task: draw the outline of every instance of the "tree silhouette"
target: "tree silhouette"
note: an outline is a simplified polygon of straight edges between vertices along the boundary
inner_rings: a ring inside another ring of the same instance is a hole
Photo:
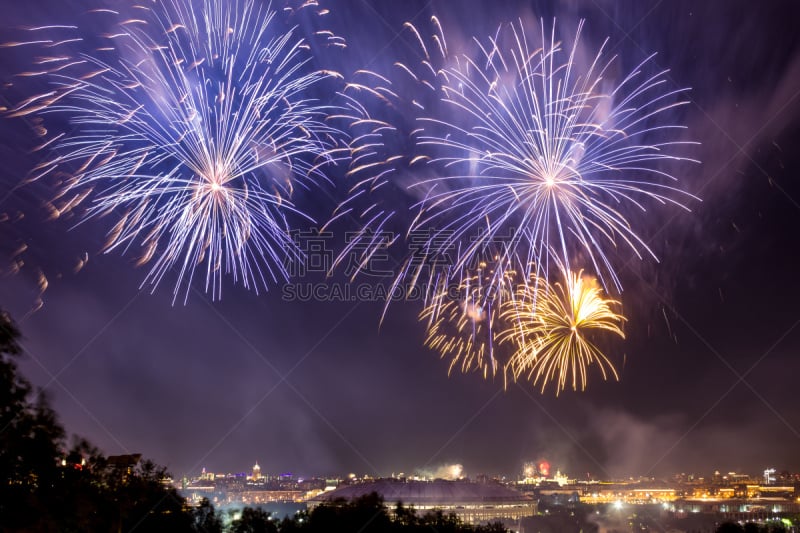
[[[55,415],[48,405],[46,397],[40,394],[37,399],[31,401],[32,385],[19,375],[16,360],[22,352],[19,342],[19,332],[6,312],[0,311],[0,478],[3,482],[0,488],[0,522],[8,529],[34,527],[38,522],[40,528],[51,529],[46,516],[51,505],[59,503],[47,489],[59,482],[60,472],[55,464],[64,439],[63,429],[57,424]]]
[[[78,439],[68,448],[65,444],[65,432],[43,393],[35,394],[32,385],[19,374],[17,362],[23,351],[19,343],[20,334],[8,315],[0,310],[0,532],[76,533],[81,532],[174,532],[223,533],[223,521],[206,498],[192,508],[176,490],[164,483],[168,476],[165,469],[137,455],[105,456],[86,440]],[[339,500],[321,505],[278,522],[262,509],[246,507],[227,530],[231,533],[431,533],[505,533],[503,525],[473,526],[464,523],[455,515],[437,511],[419,516],[415,510],[398,503],[393,514],[388,511],[382,496],[372,493],[350,501]]]
[[[222,520],[216,515],[216,511],[207,498],[203,498],[192,512],[194,519],[194,526],[197,531],[203,533],[222,533],[223,529]]]
[[[271,519],[270,513],[264,511],[258,508],[245,507],[242,511],[240,517],[232,522],[230,531],[233,533],[277,533],[278,529],[276,525]]]
[[[482,526],[474,526],[464,523],[454,514],[447,514],[441,511],[434,511],[420,516],[414,508],[404,506],[401,502],[397,503],[392,514],[389,513],[381,496],[375,493],[371,493],[351,501],[339,500],[317,506],[308,515],[308,520],[300,521],[303,517],[294,519],[291,526],[286,520],[281,524],[280,533],[293,533],[299,531],[310,533],[334,531],[345,533],[429,533],[433,531],[440,533],[506,533],[506,528],[499,523]]]
[[[70,532],[101,531],[195,531],[194,518],[185,501],[174,488],[166,486],[163,482],[167,475],[164,469],[149,461],[140,461],[138,456],[105,457],[87,441],[78,439],[69,449],[65,444],[65,433],[43,392],[35,395],[32,385],[18,373],[17,361],[23,351],[19,343],[20,333],[7,313],[0,311],[0,481],[0,522],[3,531]]]

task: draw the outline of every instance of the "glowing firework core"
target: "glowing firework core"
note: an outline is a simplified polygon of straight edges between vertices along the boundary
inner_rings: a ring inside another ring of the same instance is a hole
[[[335,72],[309,69],[309,46],[294,28],[277,19],[281,12],[256,0],[168,0],[135,7],[138,18],[126,20],[120,12],[102,9],[90,12],[99,22],[121,30],[100,36],[109,46],[91,52],[81,48],[82,31],[94,32],[94,26],[70,27],[79,37],[58,41],[64,57],[76,56],[76,60],[41,73],[55,89],[16,105],[10,116],[58,114],[69,120],[72,129],[42,144],[56,155],[36,168],[32,180],[66,171],[72,177],[60,183],[59,197],[89,198],[83,219],[115,215],[121,217],[110,232],[105,251],[144,249],[138,264],[151,264],[145,280],[155,287],[167,273],[178,275],[173,294],[188,293],[199,264],[204,264],[205,290],[220,298],[223,273],[253,290],[288,276],[286,260],[302,257],[289,234],[286,211],[311,219],[289,200],[297,183],[310,189],[326,178],[320,167],[333,160],[333,146],[341,133],[324,122],[331,108],[315,104],[308,90]],[[77,201],[54,211],[61,214],[81,203]],[[67,31],[66,27],[54,26],[48,31]],[[36,35],[28,44],[43,43]],[[49,29],[31,28],[34,33]]]
[[[611,308],[619,303],[604,297],[596,279],[580,272],[574,273],[563,270],[563,280],[551,286],[542,281],[536,279],[518,289],[516,299],[506,301],[502,316],[514,326],[499,334],[502,341],[513,341],[516,350],[509,360],[507,367],[516,379],[525,374],[532,378],[535,384],[541,382],[542,391],[553,380],[557,394],[564,389],[570,376],[573,390],[585,389],[587,378],[587,366],[594,364],[598,366],[604,379],[610,374],[618,380],[618,375],[612,363],[588,337],[589,333],[606,331],[624,339],[624,334],[620,326],[625,318]]]

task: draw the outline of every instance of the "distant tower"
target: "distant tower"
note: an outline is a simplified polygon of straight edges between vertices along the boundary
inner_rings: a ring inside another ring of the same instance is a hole
[[[256,481],[261,479],[261,469],[257,462],[256,463],[253,467],[252,476],[252,480]]]

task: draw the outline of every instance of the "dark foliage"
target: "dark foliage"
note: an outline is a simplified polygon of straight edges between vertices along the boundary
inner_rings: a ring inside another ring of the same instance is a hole
[[[223,524],[221,518],[217,515],[215,510],[207,498],[203,498],[197,507],[192,511],[194,518],[195,529],[201,533],[222,533],[223,529]]]
[[[318,533],[330,531],[336,531],[344,533],[388,533],[401,532],[418,533],[435,531],[439,533],[503,533],[507,531],[500,523],[481,526],[474,526],[464,523],[452,514],[445,514],[440,511],[420,515],[413,509],[398,503],[392,514],[388,511],[381,496],[373,493],[349,502],[341,501],[315,507],[311,512],[281,524],[280,533],[289,532]]]
[[[194,531],[195,518],[182,497],[172,488],[164,484],[165,470],[148,461],[131,460],[125,466],[110,461],[83,439],[68,448],[65,444],[65,432],[43,393],[36,394],[31,384],[18,374],[17,359],[21,354],[18,330],[6,313],[0,313],[0,481],[0,531],[70,532],[101,531]]]
[[[165,480],[169,477],[164,469],[137,455],[106,457],[85,440],[78,440],[70,447],[65,446],[65,432],[43,393],[37,392],[18,372],[17,360],[23,351],[19,343],[19,332],[7,314],[0,311],[0,533],[11,532],[75,533],[80,532],[183,532],[222,533],[226,529],[221,518],[207,499],[192,508]],[[414,510],[399,504],[391,514],[378,494],[373,493],[351,502],[340,501],[318,506],[311,511],[278,521],[261,509],[245,508],[226,530],[234,533],[393,533],[397,532],[478,533],[500,533],[505,531],[502,525],[474,526],[462,523],[456,516],[435,512],[419,516]]]
[[[242,511],[240,518],[232,522],[230,529],[231,533],[277,533],[278,529],[276,525],[272,520],[270,514],[260,509],[256,508],[245,507]]]

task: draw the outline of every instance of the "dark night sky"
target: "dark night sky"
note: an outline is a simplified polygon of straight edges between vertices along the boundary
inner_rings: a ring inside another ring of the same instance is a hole
[[[747,1],[589,2],[346,1],[328,2],[332,27],[350,43],[337,68],[354,70],[367,63],[389,63],[409,52],[410,35],[400,32],[403,21],[441,17],[447,34],[487,35],[502,21],[531,16],[556,17],[567,28],[586,17],[585,39],[595,50],[604,36],[626,66],[657,51],[655,62],[679,85],[693,88],[680,119],[689,126],[689,137],[702,143],[693,155],[704,163],[680,167],[681,186],[703,198],[687,213],[671,207],[656,208],[636,224],[662,262],[631,260],[623,253],[615,259],[623,278],[628,340],[612,354],[621,369],[621,382],[601,382],[595,374],[586,393],[540,394],[532,388],[482,380],[477,374],[447,376],[447,363],[425,348],[415,304],[396,304],[379,330],[382,303],[286,303],[278,290],[260,296],[229,286],[221,302],[193,293],[187,305],[172,305],[169,284],[152,294],[138,286],[145,273],[126,257],[99,254],[106,225],[98,219],[69,232],[68,222],[45,222],[35,186],[6,194],[34,162],[27,152],[35,142],[26,123],[6,118],[0,122],[0,211],[25,211],[25,220],[0,226],[3,252],[22,240],[30,245],[26,270],[0,281],[0,303],[19,320],[29,354],[22,366],[27,376],[46,389],[67,428],[99,445],[107,453],[141,452],[168,467],[174,475],[195,474],[204,466],[217,471],[244,471],[257,460],[265,472],[290,471],[307,475],[355,472],[379,475],[462,462],[466,473],[517,473],[524,461],[544,458],[571,475],[587,471],[601,477],[777,468],[799,471],[800,411],[796,387],[800,361],[800,286],[797,269],[800,244],[800,38],[793,23],[800,19],[800,6],[791,1],[756,4]],[[61,22],[101,0],[61,1],[30,0],[4,9],[4,27]],[[6,48],[0,56],[0,78],[8,80],[26,60]],[[50,281],[41,310],[25,316],[36,296],[36,268],[44,270]],[[91,255],[88,265],[75,275],[68,268],[84,250]]]

